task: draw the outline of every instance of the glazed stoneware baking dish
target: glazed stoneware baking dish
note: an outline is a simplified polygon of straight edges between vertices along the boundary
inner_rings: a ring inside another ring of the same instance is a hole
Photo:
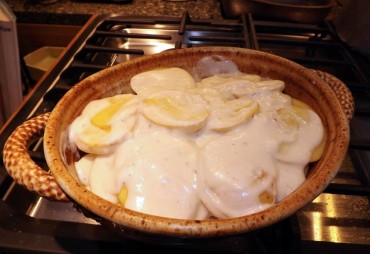
[[[327,186],[337,173],[346,154],[349,142],[349,122],[353,113],[353,98],[345,85],[333,76],[323,72],[309,69],[283,58],[263,52],[247,49],[224,47],[200,47],[167,51],[154,55],[141,57],[131,61],[125,62],[96,73],[77,84],[63,96],[52,112],[37,116],[19,126],[8,139],[3,152],[3,159],[10,176],[19,184],[24,186],[31,191],[51,200],[73,202],[88,216],[95,218],[100,222],[139,239],[180,239],[195,239],[239,234],[262,228],[289,217],[317,197]],[[131,78],[135,75],[155,68],[178,67],[191,71],[199,60],[209,56],[221,56],[232,60],[242,72],[249,73],[285,81],[285,93],[306,103],[321,117],[327,136],[324,152],[319,160],[310,164],[305,182],[289,195],[269,208],[256,213],[235,218],[198,220],[172,219],[136,212],[110,202],[96,195],[77,179],[73,164],[76,159],[73,150],[67,140],[67,128],[90,101],[124,93],[132,93],[129,83]],[[40,168],[31,160],[27,150],[28,143],[34,138],[43,135],[44,153],[50,172]]]

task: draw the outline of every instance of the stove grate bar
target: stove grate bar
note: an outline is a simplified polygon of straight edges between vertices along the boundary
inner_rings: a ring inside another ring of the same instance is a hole
[[[330,33],[328,29],[325,27],[321,27],[318,25],[291,23],[283,22],[285,23],[272,21],[254,20],[254,25],[256,26],[256,30],[259,32],[265,31],[270,34],[275,32],[276,33],[287,34],[292,33],[313,34],[317,34],[326,35]]]
[[[190,17],[188,13],[186,11],[182,16],[180,20],[180,25],[178,33],[179,35],[183,35],[185,32],[187,24],[190,22]]]
[[[235,43],[242,43],[244,42],[244,38],[233,38],[222,36],[190,36],[189,39],[191,41],[203,41],[220,42],[227,42],[229,41]]]
[[[271,36],[267,36],[259,34],[258,36],[258,40],[262,43],[271,44],[290,45],[303,46],[312,47],[313,50],[316,47],[320,49],[327,48],[331,49],[334,47],[338,48],[338,51],[341,46],[339,43],[316,40],[309,40],[311,39],[306,40],[290,38],[282,38]]]
[[[105,31],[109,30],[115,25],[119,25],[130,26],[134,24],[137,25],[153,25],[158,22],[157,21],[152,19],[142,19],[140,20],[135,18],[131,18],[129,17],[125,19],[122,19],[122,16],[118,16],[120,17],[110,17],[104,18],[103,22],[94,30],[97,31]],[[174,19],[171,23],[176,22]]]
[[[79,69],[83,71],[94,72],[92,73],[108,68],[106,67],[110,67],[109,66],[103,65],[93,64],[77,63],[75,62],[70,65],[70,68],[77,69]]]
[[[128,54],[143,55],[144,53],[144,51],[140,49],[131,49],[117,48],[101,46],[86,45],[83,49],[85,53],[88,51],[99,53],[111,53],[124,54]]]
[[[120,31],[119,32],[103,31],[96,31],[93,36],[96,37],[98,36],[103,37],[110,37],[127,38],[131,38],[150,39],[169,40],[171,40],[172,39],[170,35],[151,34],[133,33],[124,33]]]
[[[370,197],[370,186],[360,185],[348,184],[344,184],[332,183],[325,189],[325,193],[335,194],[348,195],[366,196]]]

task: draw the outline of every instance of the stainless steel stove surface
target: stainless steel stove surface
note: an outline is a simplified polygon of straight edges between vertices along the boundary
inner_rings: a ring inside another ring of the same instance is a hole
[[[180,18],[140,17],[114,16],[110,15],[93,17],[78,35],[55,67],[39,84],[33,95],[1,133],[0,144],[2,148],[6,139],[15,127],[28,118],[52,110],[58,100],[75,84],[86,77],[109,66],[141,56],[175,48],[222,45],[255,49],[286,57],[309,68],[321,70],[334,75],[346,83],[354,96],[356,105],[355,114],[351,124],[351,140],[348,155],[338,175],[325,191],[311,203],[293,216],[272,226],[248,234],[188,243],[184,238],[184,244],[171,245],[141,242],[127,237],[122,237],[94,220],[86,217],[69,203],[51,202],[37,196],[12,183],[2,164],[0,170],[0,252],[37,252],[52,253],[85,252],[92,253],[153,251],[151,252],[205,253],[209,252],[228,253],[368,253],[370,246],[370,131],[370,74],[369,61],[351,51],[336,37],[334,27],[327,21],[317,25],[307,25],[256,20],[250,15],[241,16],[238,20],[217,21],[205,20],[191,20],[186,13]],[[36,141],[30,148],[33,159],[43,167],[47,168],[40,143]]]

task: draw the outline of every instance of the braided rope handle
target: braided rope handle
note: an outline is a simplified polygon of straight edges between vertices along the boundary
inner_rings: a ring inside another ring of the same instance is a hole
[[[34,162],[32,160],[28,152],[28,146],[32,139],[37,136],[41,136],[43,132],[50,114],[51,113],[46,113],[31,119],[25,122],[17,128],[15,130],[8,139],[4,147],[3,156],[4,164],[10,176],[19,184],[23,186],[32,192],[34,192],[41,196],[51,200],[62,201],[67,201],[69,200],[52,175],[41,168]],[[316,74],[326,82],[334,91],[349,121],[352,119],[354,111],[354,101],[351,93],[344,83],[335,77],[325,72],[313,70]]]
[[[35,163],[30,156],[28,150],[28,146],[35,137],[40,137],[43,133],[50,113],[44,113],[25,122],[15,129],[6,142],[3,151],[3,159],[5,167],[9,174],[15,181],[18,184],[23,186],[30,191],[35,193],[50,200],[59,201],[69,201],[66,195],[60,187],[53,176],[48,172],[44,170]]]
[[[329,85],[334,92],[341,105],[342,108],[349,122],[352,118],[354,114],[355,105],[353,96],[347,86],[340,80],[334,76],[326,72],[321,71],[317,70],[313,70],[317,75]]]

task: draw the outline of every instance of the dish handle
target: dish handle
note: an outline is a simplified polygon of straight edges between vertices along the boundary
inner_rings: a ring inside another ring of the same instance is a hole
[[[16,183],[37,194],[42,197],[55,201],[62,201],[66,202],[70,200],[61,188],[52,174],[44,170],[33,161],[29,154],[28,146],[36,137],[40,137],[43,133],[50,114],[51,113],[45,113],[26,121],[14,130],[5,143],[3,151],[3,159],[5,167],[9,175],[13,178]]]
[[[354,99],[351,92],[347,86],[339,79],[336,77],[326,72],[318,70],[312,70],[324,81],[325,81],[334,92],[347,118],[349,122],[350,122],[354,114],[354,110],[355,106]]]

